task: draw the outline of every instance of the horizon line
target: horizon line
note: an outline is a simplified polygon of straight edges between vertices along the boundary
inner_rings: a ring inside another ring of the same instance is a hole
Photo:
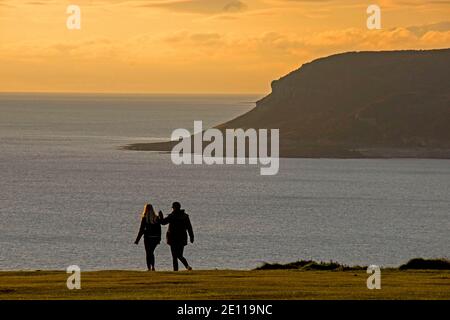
[[[101,95],[162,95],[223,95],[267,95],[271,93],[269,92],[265,93],[261,92],[245,92],[241,93],[237,92],[179,92],[123,92],[101,91],[0,91],[0,94],[68,94]]]

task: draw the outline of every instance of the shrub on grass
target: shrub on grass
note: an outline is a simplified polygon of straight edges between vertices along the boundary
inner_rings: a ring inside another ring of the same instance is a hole
[[[346,265],[343,265],[333,261],[327,262],[318,262],[311,260],[301,260],[294,262],[286,264],[273,263],[275,264],[265,263],[254,270],[303,270],[332,271],[362,270],[368,267],[355,266],[351,267]]]
[[[430,259],[416,258],[408,261],[407,263],[400,266],[399,269],[402,270],[414,269],[419,270],[421,269],[426,270],[450,270],[450,260],[442,258],[440,259]]]

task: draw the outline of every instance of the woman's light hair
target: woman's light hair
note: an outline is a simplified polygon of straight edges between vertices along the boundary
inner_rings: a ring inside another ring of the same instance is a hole
[[[158,217],[155,212],[153,206],[150,204],[146,204],[144,207],[144,209],[142,215],[143,218],[146,218],[147,223],[149,223],[154,224],[158,222]]]

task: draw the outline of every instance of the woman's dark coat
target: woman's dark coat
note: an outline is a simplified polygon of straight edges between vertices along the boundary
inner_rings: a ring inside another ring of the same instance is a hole
[[[160,243],[161,239],[161,226],[160,219],[158,219],[157,223],[152,223],[148,222],[146,217],[142,217],[141,223],[138,235],[136,239],[137,244],[140,240],[142,236],[143,236],[154,241],[157,241],[157,243]]]

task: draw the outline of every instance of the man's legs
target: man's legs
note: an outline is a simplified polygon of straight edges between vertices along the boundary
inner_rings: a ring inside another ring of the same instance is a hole
[[[182,262],[186,269],[189,269],[189,265],[187,261],[184,257],[183,255],[184,251],[184,246],[180,246],[179,250],[179,254],[178,259]]]
[[[184,247],[183,245],[178,246],[172,245],[171,248],[172,257],[173,261],[173,267],[174,271],[178,271],[178,260],[180,260],[186,268],[186,269],[190,269],[190,268],[186,259],[183,257]]]
[[[178,257],[177,246],[172,245],[170,246],[173,262],[173,269],[174,271],[178,271]]]

